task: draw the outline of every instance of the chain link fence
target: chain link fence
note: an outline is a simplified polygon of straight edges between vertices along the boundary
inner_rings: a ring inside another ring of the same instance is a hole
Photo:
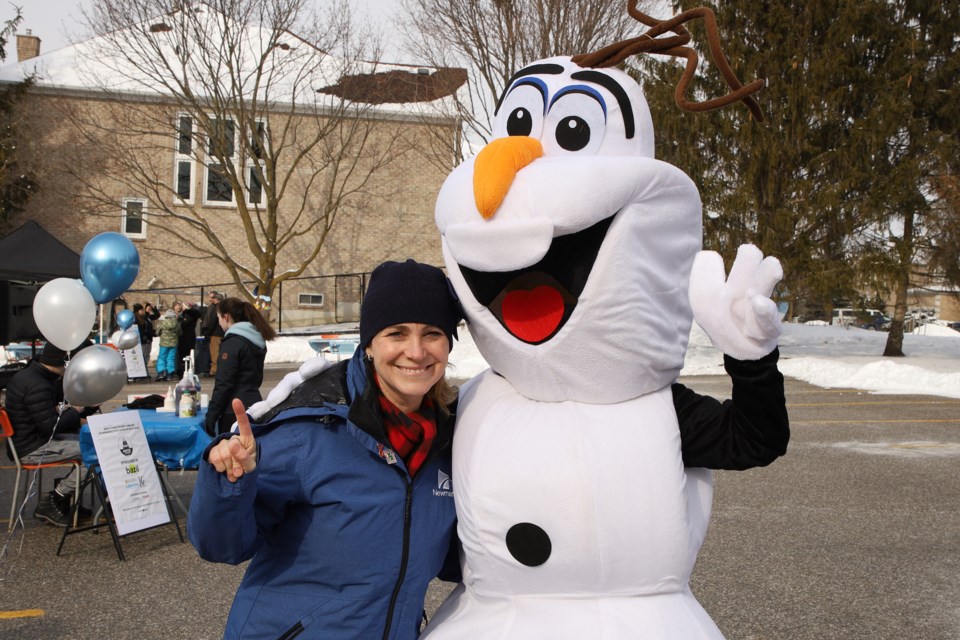
[[[288,334],[328,325],[358,323],[360,307],[370,273],[351,273],[325,276],[313,276],[296,278],[284,281],[275,288],[271,299],[258,298],[258,304],[276,329]],[[204,307],[208,304],[208,294],[213,291],[221,292],[224,297],[238,297],[245,300],[245,294],[234,282],[198,284],[158,289],[130,289],[123,295],[129,308],[136,303],[150,303],[160,311],[170,308],[178,302]],[[247,291],[256,293],[253,282],[243,283]]]

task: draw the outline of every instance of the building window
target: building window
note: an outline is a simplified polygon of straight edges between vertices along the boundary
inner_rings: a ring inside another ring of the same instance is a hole
[[[146,217],[146,208],[147,200],[138,198],[126,198],[122,200],[122,211],[121,232],[125,235],[131,238],[145,239],[147,226]]]
[[[262,187],[259,174],[262,169],[261,167],[259,170],[257,166],[249,166],[248,185],[248,200],[249,204],[256,205],[262,204]]]
[[[302,307],[322,307],[324,302],[324,293],[298,293],[298,305]]]
[[[233,189],[230,183],[227,164],[222,163],[225,159],[231,167],[236,162],[235,123],[229,119],[210,118],[209,127],[210,134],[207,146],[208,161],[205,173],[205,204],[235,204]]]
[[[251,137],[249,147],[249,157],[247,161],[247,204],[258,206],[263,204],[263,191],[264,161],[267,151],[267,138],[266,125],[264,121],[256,121],[256,130]]]
[[[177,133],[175,159],[174,190],[177,201],[188,204],[193,202],[194,170],[195,165],[194,156],[194,146],[195,134],[193,118],[188,115],[180,114],[177,120]]]
[[[207,177],[206,200],[211,203],[232,203],[234,200],[232,187],[223,165],[217,164],[210,164],[207,168]]]
[[[210,118],[210,135],[208,143],[208,154],[213,158],[233,158],[235,154],[235,123],[230,119]]]
[[[250,142],[251,152],[251,156],[256,160],[262,160],[265,158],[267,150],[267,144],[266,125],[264,121],[257,121],[256,126],[256,131]]]

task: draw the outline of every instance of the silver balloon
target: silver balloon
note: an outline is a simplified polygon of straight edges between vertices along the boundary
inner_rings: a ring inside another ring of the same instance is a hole
[[[65,400],[74,406],[97,406],[114,397],[123,387],[127,379],[126,366],[120,354],[113,348],[102,345],[95,345],[82,350],[69,361],[63,378]]]
[[[122,332],[117,341],[117,347],[120,349],[125,350],[134,348],[141,341],[137,330],[131,327]]]

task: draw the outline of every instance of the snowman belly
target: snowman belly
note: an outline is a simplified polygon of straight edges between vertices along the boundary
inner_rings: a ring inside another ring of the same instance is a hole
[[[632,596],[684,592],[707,521],[696,516],[691,528],[677,421],[669,387],[619,404],[593,405],[572,402],[540,403],[521,397],[501,378],[488,373],[475,381],[461,396],[454,446],[455,496],[459,521],[458,530],[464,549],[464,584],[475,596]]]

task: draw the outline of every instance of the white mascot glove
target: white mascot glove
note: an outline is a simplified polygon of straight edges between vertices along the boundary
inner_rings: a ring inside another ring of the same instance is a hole
[[[739,360],[756,360],[772,352],[777,346],[782,329],[777,305],[770,297],[776,284],[783,278],[783,272],[779,260],[773,257],[764,258],[760,250],[754,245],[747,244],[740,246],[729,276],[726,280],[723,260],[717,252],[702,251],[695,257],[690,278],[689,296],[694,318],[707,334],[716,348],[722,352]]]

